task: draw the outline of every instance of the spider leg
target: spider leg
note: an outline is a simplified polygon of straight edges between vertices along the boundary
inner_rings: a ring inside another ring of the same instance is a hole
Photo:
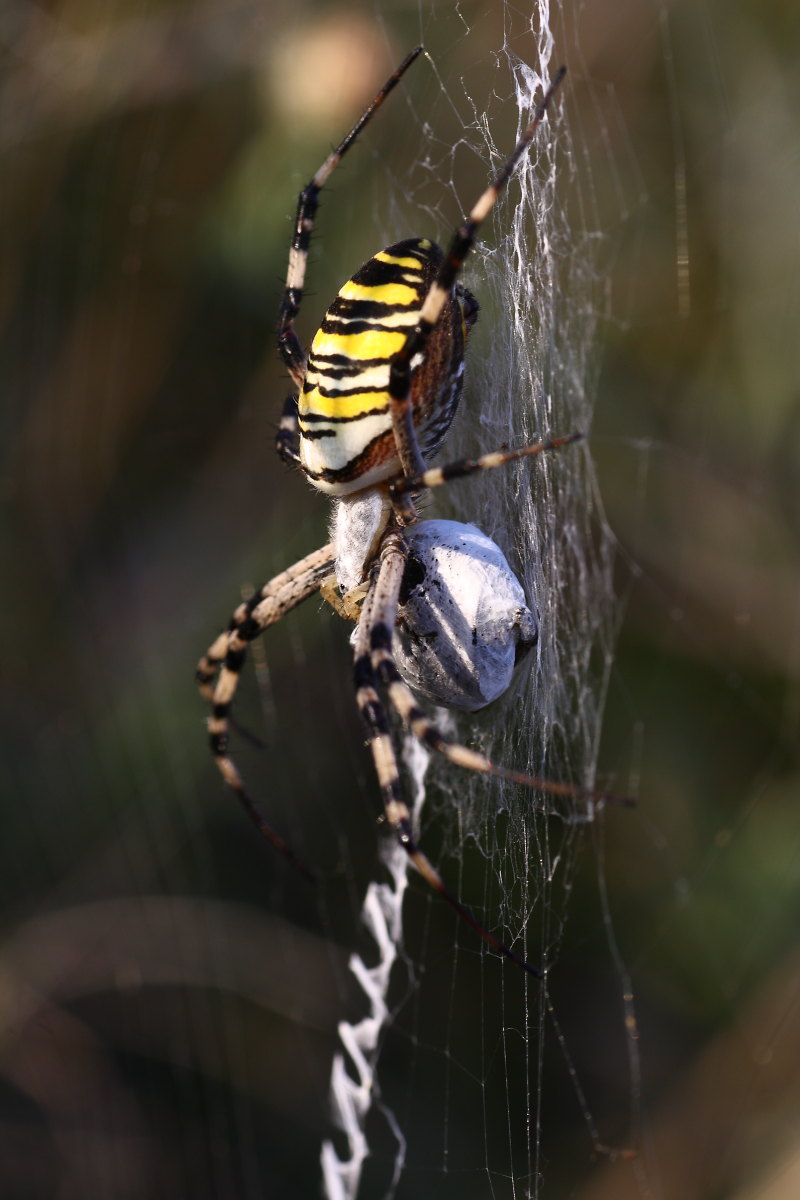
[[[477,231],[502,192],[520,159],[530,144],[552,98],[566,73],[566,67],[561,67],[550,84],[532,119],[510,157],[455,232],[434,281],[424,300],[417,325],[392,361],[389,384],[389,391],[393,428],[404,475],[420,475],[424,469],[413,424],[413,414],[410,396],[414,361],[424,352],[429,338],[443,311],[464,261],[474,243]]]
[[[393,655],[393,633],[396,623],[400,591],[408,557],[408,546],[400,531],[392,531],[386,537],[380,554],[378,575],[369,615],[371,665],[375,676],[386,691],[390,702],[406,726],[422,743],[443,756],[458,767],[501,778],[520,785],[554,795],[571,798],[584,798],[596,803],[612,802],[629,806],[634,803],[631,798],[563,782],[549,780],[497,764],[482,754],[450,739],[420,707],[412,691],[400,675]]]
[[[244,622],[253,615],[263,602],[269,600],[276,606],[276,599],[280,597],[279,611],[264,621],[262,625],[245,640],[250,640],[269,625],[280,619],[294,607],[319,587],[320,583],[330,571],[334,558],[334,546],[329,543],[300,560],[272,579],[246,601],[242,602],[233,613],[226,629],[222,631],[199,661],[196,670],[196,679],[201,695],[210,702],[214,702],[214,690],[213,683],[228,652],[232,635],[241,630]],[[318,582],[307,591],[302,591],[311,576]],[[293,586],[299,587],[302,593],[293,600]]]
[[[301,388],[305,370],[306,356],[294,328],[294,322],[299,311],[302,298],[310,239],[321,190],[345,154],[373,115],[422,51],[423,46],[417,46],[404,60],[379,91],[354,126],[338,146],[328,156],[307,185],[299,194],[294,231],[283,297],[280,308],[277,329],[278,349],[294,382]]]
[[[296,394],[290,394],[285,400],[279,425],[275,440],[276,449],[279,456],[287,465],[300,467],[300,460],[299,423],[297,405],[297,398]]]
[[[201,694],[214,706],[207,723],[212,754],[225,782],[231,787],[250,818],[266,839],[306,876],[313,879],[312,873],[294,853],[282,837],[268,824],[247,792],[238,769],[228,754],[230,713],[249,642],[319,589],[321,582],[329,575],[333,562],[333,547],[328,543],[276,577],[235,610],[227,630],[220,634],[199,662],[196,677]]]
[[[407,856],[428,884],[451,905],[459,915],[487,944],[538,979],[544,979],[543,972],[534,967],[482,926],[471,912],[448,887],[439,873],[415,841],[410,812],[403,798],[397,762],[386,712],[379,694],[370,648],[374,627],[375,613],[381,611],[381,594],[388,586],[380,571],[365,600],[356,633],[354,671],[357,704],[369,732],[369,743],[384,802],[385,816]]]
[[[495,468],[525,457],[530,457],[575,443],[583,438],[583,433],[572,433],[509,450],[490,452],[473,459],[468,458],[454,461],[436,468],[432,468],[413,476],[406,476],[390,484],[390,495],[394,498],[444,485],[455,479],[462,478],[478,471]]]

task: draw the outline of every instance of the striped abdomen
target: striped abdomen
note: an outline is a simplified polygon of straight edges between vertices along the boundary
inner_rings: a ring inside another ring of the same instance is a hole
[[[415,325],[425,296],[436,275],[443,252],[427,239],[411,239],[392,245],[368,261],[339,291],[311,345],[304,384],[298,402],[301,464],[310,481],[326,493],[346,495],[401,473],[391,423],[388,391],[390,363]],[[477,314],[477,303],[467,290],[457,285],[430,338],[423,359],[415,363],[411,397],[416,431],[423,456],[428,459],[436,453],[452,421],[462,390],[465,340]]]

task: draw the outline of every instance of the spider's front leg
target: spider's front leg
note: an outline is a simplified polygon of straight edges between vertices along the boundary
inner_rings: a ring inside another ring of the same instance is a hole
[[[415,695],[398,668],[395,656],[395,631],[410,542],[417,548],[418,535],[427,529],[452,524],[445,522],[424,522],[408,531],[391,530],[384,538],[380,552],[377,579],[371,593],[369,647],[372,672],[406,727],[424,744],[461,768],[497,777],[552,795],[583,800],[593,805],[608,803],[631,805],[631,798],[606,791],[544,778],[493,762],[488,757],[447,737],[420,706]],[[448,589],[450,605],[436,635],[441,642],[450,642],[449,652],[474,674],[478,695],[488,684],[493,690],[476,704],[453,684],[443,693],[437,671],[423,661],[410,678],[427,694],[448,707],[481,708],[508,688],[510,674],[497,690],[493,667],[483,660],[482,647],[453,642],[453,635],[465,620],[476,638],[481,636],[463,588],[488,587],[497,601],[510,580],[516,582],[498,548],[494,547],[502,563],[491,568],[497,573],[487,575],[483,549],[469,546],[472,536],[484,537],[473,527],[454,524],[461,536],[446,543],[452,549],[457,542],[465,542],[466,557],[457,565],[455,579],[451,571],[439,576],[434,587]],[[505,643],[504,653],[513,650],[514,642],[521,653],[535,638],[535,628],[525,628],[512,606],[494,606],[489,628],[499,622],[506,628],[500,644]],[[424,544],[428,538],[419,541],[418,551],[431,571],[435,564]]]
[[[385,815],[404,851],[428,884],[448,902],[460,916],[486,943],[537,978],[544,978],[543,974],[485,928],[447,886],[439,873],[416,843],[409,809],[403,797],[397,761],[386,710],[381,700],[375,662],[379,663],[382,676],[385,662],[391,661],[391,646],[400,590],[407,561],[407,548],[401,531],[394,530],[386,535],[377,571],[365,600],[356,632],[354,674],[358,706],[369,732],[369,743],[384,802]]]
[[[226,660],[234,645],[242,641],[241,652],[245,652],[247,643],[270,625],[279,620],[304,599],[320,588],[320,583],[329,573],[334,560],[334,546],[326,544],[274,577],[251,597],[236,608],[225,630],[218,636],[198,662],[195,678],[202,696],[210,702],[215,702],[216,694],[214,682],[223,663],[228,666]],[[228,704],[229,709],[236,686],[234,682]],[[242,664],[233,674],[238,676]]]
[[[201,695],[212,704],[212,711],[207,723],[212,754],[225,782],[231,787],[250,818],[266,839],[306,876],[313,878],[312,873],[297,857],[282,837],[266,821],[248,793],[238,769],[228,753],[230,714],[249,643],[268,627],[281,619],[304,600],[315,593],[329,576],[334,562],[334,548],[328,543],[272,579],[246,602],[237,607],[226,630],[217,637],[198,663],[196,678]]]

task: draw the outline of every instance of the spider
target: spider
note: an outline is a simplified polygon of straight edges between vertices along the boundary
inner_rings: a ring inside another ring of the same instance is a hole
[[[419,46],[406,57],[300,194],[277,330],[278,349],[296,389],[285,402],[276,440],[279,455],[335,501],[331,541],[275,577],[239,607],[197,666],[200,693],[213,705],[208,725],[212,754],[223,777],[265,837],[303,873],[312,874],[258,811],[228,753],[230,711],[249,642],[318,591],[340,614],[356,622],[353,639],[356,701],[365,723],[388,824],[419,873],[490,946],[538,978],[543,974],[483,927],[447,885],[417,843],[403,795],[385,700],[414,735],[457,765],[563,795],[588,794],[577,786],[551,783],[499,765],[446,737],[418,704],[415,693],[449,706],[478,709],[506,689],[517,658],[536,640],[536,625],[520,587],[497,546],[473,526],[441,521],[417,521],[419,495],[454,479],[571,443],[580,433],[429,469],[425,463],[442,447],[462,392],[465,346],[478,312],[477,301],[457,279],[477,232],[531,141],[566,70],[561,67],[508,160],[456,230],[446,253],[426,238],[405,239],[376,254],[345,284],[327,311],[306,355],[294,328],[304,288],[309,243],[321,189],[372,116],[424,48]],[[451,590],[451,622],[426,606],[433,586]],[[474,619],[476,605],[490,604],[492,618],[484,628]],[[439,643],[432,654],[430,632]]]

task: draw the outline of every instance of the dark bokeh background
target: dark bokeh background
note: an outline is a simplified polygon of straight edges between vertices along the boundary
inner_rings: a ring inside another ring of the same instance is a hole
[[[445,86],[423,62],[407,100],[388,106],[323,205],[303,335],[343,279],[383,241],[388,188],[420,154],[421,122],[430,120],[440,151],[471,114],[463,97],[509,96],[494,59],[510,15],[501,8],[207,3],[129,5],[66,0],[43,7],[12,2],[0,17],[0,329],[2,333],[2,950],[0,954],[0,1193],[4,1197],[249,1197],[318,1195],[318,1149],[328,1131],[327,1086],[338,1021],[354,1010],[346,969],[364,885],[376,873],[375,789],[350,694],[347,640],[335,616],[309,605],[273,634],[261,697],[248,676],[241,707],[270,746],[241,756],[272,818],[329,880],[316,896],[270,858],[221,787],[205,752],[202,708],[190,684],[194,662],[247,583],[258,584],[324,540],[325,505],[278,464],[270,445],[286,382],[271,345],[296,192],[390,67],[423,38]],[[565,108],[579,148],[573,167],[593,189],[609,286],[593,447],[609,521],[620,542],[618,587],[625,609],[601,759],[640,797],[637,813],[611,813],[601,846],[590,838],[572,881],[568,930],[553,991],[567,1046],[601,1139],[639,1154],[592,1166],[592,1141],[558,1053],[543,1072],[543,1195],[790,1198],[800,1191],[798,981],[799,443],[798,139],[800,19],[795,3],[625,1],[558,17],[559,51],[571,65]],[[481,1168],[513,1169],[475,1140],[456,1087],[441,1097],[441,995],[453,987],[452,920],[421,898],[427,964],[412,988],[415,1078],[405,1079],[402,1118],[414,1167],[400,1195],[520,1195]],[[463,1024],[474,1040],[498,1018],[468,972],[449,1019],[453,1046]],[[620,1028],[626,963],[638,1008],[642,1066],[632,1081]],[[502,1078],[483,1079],[485,1127],[507,1121]],[[427,184],[413,199],[441,216],[438,237],[459,214]],[[399,1047],[387,1045],[384,1084],[405,1066]],[[510,24],[512,49],[532,58],[534,41]],[[451,1160],[444,1172],[442,1114],[448,1113]],[[378,1170],[363,1194],[383,1195]]]

